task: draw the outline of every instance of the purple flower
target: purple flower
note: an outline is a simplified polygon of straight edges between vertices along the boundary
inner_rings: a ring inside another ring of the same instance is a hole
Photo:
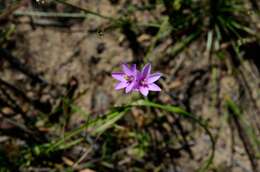
[[[113,72],[111,76],[120,82],[116,84],[115,89],[117,90],[125,88],[125,92],[128,93],[132,91],[135,87],[137,83],[136,80],[138,71],[137,71],[135,63],[134,65],[132,65],[129,69],[128,65],[124,64],[122,64],[122,72]]]
[[[151,91],[161,91],[161,88],[157,85],[154,82],[158,80],[161,76],[161,73],[157,72],[153,74],[149,73],[151,72],[151,64],[147,63],[143,68],[141,72],[138,71],[137,73],[137,77],[138,85],[136,86],[138,90],[139,90],[142,95],[147,96],[150,90]]]
[[[136,65],[135,64],[130,67],[128,65],[124,64],[122,66],[122,72],[114,72],[112,73],[112,77],[119,81],[116,85],[115,88],[117,90],[125,88],[125,92],[128,93],[132,91],[139,91],[142,95],[147,96],[150,90],[151,91],[161,91],[160,87],[153,82],[157,81],[161,76],[161,73],[158,72],[151,74],[151,64],[147,63],[143,68],[141,72],[136,69]]]

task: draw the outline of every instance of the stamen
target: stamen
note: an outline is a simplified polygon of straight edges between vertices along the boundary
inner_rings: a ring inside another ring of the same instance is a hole
[[[124,78],[128,83],[133,81],[134,79],[134,77],[132,76],[125,75]]]
[[[148,85],[146,81],[147,80],[142,80],[141,79],[140,84],[145,87]]]

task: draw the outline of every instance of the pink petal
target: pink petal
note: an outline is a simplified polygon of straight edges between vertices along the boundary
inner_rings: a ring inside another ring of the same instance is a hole
[[[133,72],[136,71],[136,64],[133,64],[131,67],[131,71]]]
[[[129,76],[129,75],[133,75],[133,71],[129,68],[127,64],[122,64],[122,68],[124,73]]]
[[[136,70],[136,72],[135,76],[137,80],[143,79],[142,78],[142,73],[140,71]]]
[[[124,79],[125,74],[122,72],[113,72],[112,75],[112,77],[116,79],[117,80],[121,81],[125,81],[125,77]]]
[[[157,85],[153,83],[152,83],[148,85],[148,89],[151,91],[161,91],[161,88]]]
[[[116,84],[115,89],[117,90],[127,87],[129,85],[125,82],[120,82]]]
[[[148,81],[149,84],[154,82],[158,80],[161,76],[161,73],[157,72],[158,73],[155,73],[149,76]]]
[[[142,70],[142,75],[145,79],[150,73],[151,69],[151,64],[149,63],[145,65]]]
[[[125,92],[128,93],[133,90],[134,86],[135,86],[135,82],[133,82],[127,86]]]
[[[149,92],[148,88],[146,87],[140,87],[139,89],[142,95],[147,96]]]

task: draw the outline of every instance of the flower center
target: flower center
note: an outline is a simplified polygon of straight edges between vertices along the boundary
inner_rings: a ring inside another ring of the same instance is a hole
[[[147,85],[148,85],[146,80],[144,79],[143,78],[140,82],[140,86],[141,84],[142,86],[147,87]]]
[[[134,77],[132,76],[125,75],[124,77],[127,82],[132,82],[134,79]]]

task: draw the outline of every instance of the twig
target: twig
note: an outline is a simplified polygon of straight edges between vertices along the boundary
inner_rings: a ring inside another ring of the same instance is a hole
[[[193,153],[188,142],[185,131],[182,125],[180,117],[177,117],[176,119],[176,123],[175,121],[177,127],[180,132],[181,135],[183,139],[183,143],[181,144],[183,144],[183,148],[189,155],[192,160],[194,157]]]
[[[252,169],[255,172],[259,171],[258,170],[258,166],[257,157],[256,157],[254,148],[250,139],[245,131],[245,127],[241,122],[240,117],[242,112],[240,110],[234,102],[229,98],[227,100],[227,107],[228,111],[231,116],[232,117],[230,117],[232,121],[236,127],[238,131],[239,137],[240,138],[242,142],[249,159],[252,167]]]
[[[5,104],[4,105],[12,108],[17,114],[21,114],[21,115],[25,121],[25,122],[29,122],[30,119],[29,118],[19,105],[15,102],[18,102],[16,101],[12,98],[11,97],[4,89],[0,87],[0,95],[2,94],[5,98],[5,99],[9,101],[9,104],[8,102],[4,102],[4,101],[0,99],[1,104]]]
[[[53,12],[48,12],[32,11],[18,11],[14,12],[14,15],[17,16],[25,16],[38,17],[42,17],[59,18],[86,18],[87,16],[86,14],[82,13],[69,13]]]
[[[10,6],[6,8],[6,9],[0,16],[0,23],[8,18],[9,14],[10,15],[17,9],[21,6],[26,4],[27,2],[28,4],[28,0],[23,0],[18,3]]]
[[[32,104],[35,109],[39,110],[44,113],[49,113],[51,109],[51,107],[48,107],[48,105],[37,100],[33,100],[27,97],[26,94],[14,86],[1,79],[0,80],[0,87],[1,85],[3,86],[5,91],[9,90],[13,92],[13,94],[14,94],[19,97],[23,99],[21,100],[29,103]]]
[[[247,153],[251,163],[253,171],[256,172],[258,171],[258,165],[254,151],[252,148],[253,147],[250,141],[250,140],[246,134],[243,127],[238,119],[234,114],[233,116],[234,122],[238,130],[238,132],[240,139],[241,139],[245,149]]]
[[[12,67],[18,70],[24,74],[28,76],[35,81],[40,83],[46,85],[49,83],[41,78],[36,74],[26,65],[22,63],[19,59],[15,57],[11,54],[5,49],[4,48],[0,48],[0,58],[3,58],[9,62]]]

